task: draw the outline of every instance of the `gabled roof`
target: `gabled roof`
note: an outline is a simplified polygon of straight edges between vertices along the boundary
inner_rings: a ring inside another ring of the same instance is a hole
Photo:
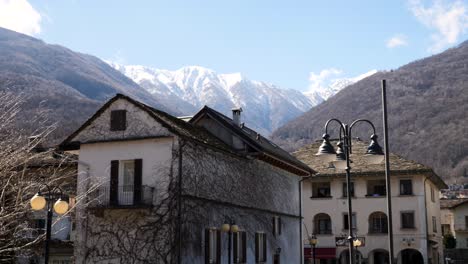
[[[468,202],[468,198],[459,198],[457,199],[440,199],[440,208],[445,209],[453,209]]]
[[[77,130],[64,140],[59,146],[60,149],[67,150],[79,149],[80,142],[72,141],[75,136],[76,136],[87,127],[96,119],[114,102],[120,99],[125,99],[147,113],[169,131],[181,137],[202,143],[226,151],[232,152],[232,149],[223,142],[212,135],[202,128],[199,128],[167,113],[156,109],[122,94],[118,94],[107,102],[90,118]]]
[[[216,120],[227,129],[240,138],[249,146],[259,153],[259,158],[263,159],[267,159],[271,161],[275,160],[278,162],[282,162],[297,168],[305,173],[304,175],[312,174],[316,172],[305,164],[272,142],[255,131],[244,125],[239,126],[230,118],[219,112],[207,106],[205,106],[188,122],[194,124],[203,116],[207,115]]]
[[[240,153],[235,150],[202,127],[194,125],[192,121],[203,114],[209,111],[213,117],[221,121],[229,129],[235,133],[259,152],[258,158],[299,175],[305,176],[315,172],[312,169],[292,156],[290,154],[263,137],[259,136],[259,140],[256,139],[256,132],[246,127],[243,128],[233,125],[232,120],[218,112],[206,106],[201,110],[188,122],[184,121],[165,112],[156,109],[122,94],[118,94],[107,102],[90,118],[77,130],[65,139],[58,147],[63,150],[74,150],[79,149],[81,142],[73,141],[76,136],[90,125],[114,102],[120,99],[125,99],[147,113],[170,132],[183,138],[236,155],[244,155],[247,153]]]
[[[427,175],[436,186],[441,189],[447,188],[447,186],[443,180],[429,167],[414,161],[406,159],[391,152],[389,158],[391,175],[401,175],[418,174],[418,173]],[[364,155],[368,145],[367,143],[358,139],[353,139],[352,144],[352,153],[350,159],[352,161],[351,166],[351,173],[354,175],[359,175],[363,176],[370,175],[385,175],[385,163],[377,164],[368,164],[365,159]],[[308,165],[314,168],[318,171],[320,177],[331,177],[335,176],[344,177],[346,173],[344,170],[337,170],[328,164],[324,163],[315,156],[322,142],[321,140],[314,143],[306,146],[305,146],[293,153],[294,156]],[[335,140],[331,142],[335,146],[338,141]]]

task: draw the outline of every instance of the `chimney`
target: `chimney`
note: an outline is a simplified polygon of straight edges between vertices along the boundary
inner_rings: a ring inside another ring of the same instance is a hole
[[[232,109],[233,118],[232,116],[232,118],[235,125],[240,126],[241,124],[241,116],[242,108],[234,108],[236,109]]]

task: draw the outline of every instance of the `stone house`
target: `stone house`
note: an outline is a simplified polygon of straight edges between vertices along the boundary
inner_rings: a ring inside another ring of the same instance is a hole
[[[233,109],[233,119],[229,118],[208,107],[204,107],[193,118],[177,118],[123,95],[119,94],[110,100],[76,131],[61,144],[61,149],[78,155],[78,195],[87,195],[87,202],[77,205],[75,256],[77,263],[227,263],[228,259],[233,263],[301,263],[301,238],[300,180],[314,171],[262,136],[240,122],[241,109]]]
[[[439,198],[439,190],[447,187],[440,177],[434,173],[432,169],[416,162],[404,159],[394,154],[390,154],[392,213],[394,240],[394,252],[397,263],[443,263],[443,251]],[[304,221],[308,232],[303,232],[303,239],[307,241],[308,235],[314,234],[319,242],[316,249],[316,258],[320,259],[320,263],[347,263],[349,254],[346,238],[348,237],[348,211],[346,177],[345,171],[338,170],[331,164],[323,164],[315,155],[320,145],[319,141],[293,153],[297,158],[318,171],[318,175],[303,183],[303,209]],[[362,263],[389,263],[388,248],[388,231],[386,198],[387,194],[386,188],[384,163],[375,165],[366,164],[364,155],[368,145],[356,138],[353,142],[353,153],[351,157],[351,180],[353,216],[353,229],[356,237],[363,243],[357,250],[357,256]],[[312,258],[309,244],[305,243],[306,258]]]

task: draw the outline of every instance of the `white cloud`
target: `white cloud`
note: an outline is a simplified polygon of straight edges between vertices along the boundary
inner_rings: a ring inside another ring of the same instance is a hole
[[[459,38],[468,28],[468,8],[466,3],[458,0],[454,1],[439,0],[435,0],[427,7],[419,0],[409,0],[410,9],[415,17],[424,25],[434,31],[432,35],[431,34],[432,44],[428,50],[431,52],[438,52],[451,45],[456,44]]]
[[[396,35],[394,36],[388,40],[387,41],[386,46],[389,48],[393,48],[401,46],[405,46],[409,44],[408,43],[406,37],[407,36],[401,35]]]
[[[318,73],[310,72],[309,77],[310,84],[309,85],[309,90],[312,91],[318,91],[329,85],[329,84],[332,80],[336,79],[336,77],[342,74],[342,70],[341,70],[334,68],[330,68],[322,70]]]
[[[42,19],[41,14],[32,7],[30,3],[26,0],[0,0],[0,27],[2,27],[22,33],[30,35],[40,34],[41,30],[41,26],[40,24]]]

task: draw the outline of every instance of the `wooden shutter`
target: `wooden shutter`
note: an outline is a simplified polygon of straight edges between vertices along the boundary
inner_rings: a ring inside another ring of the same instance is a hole
[[[113,131],[118,131],[125,130],[126,128],[126,110],[113,110],[112,112],[111,110],[110,126],[110,130]]]
[[[277,234],[276,224],[277,224],[276,222],[277,218],[278,217],[274,216],[272,218],[272,233],[275,238]]]
[[[255,235],[255,260],[257,264],[259,261],[259,250],[260,248],[259,241],[260,243],[259,238],[260,240],[259,235],[261,234],[257,233]]]
[[[110,175],[110,195],[109,200],[110,198],[110,204],[116,205],[118,202],[118,190],[119,170],[119,161],[117,160],[112,160],[111,162]]]
[[[206,228],[208,229],[205,229],[205,264],[210,264],[210,233],[210,229]]]
[[[263,246],[262,244],[263,248],[263,262],[267,262],[267,248],[266,233],[261,234],[263,235]]]
[[[247,236],[246,232],[242,232],[241,235],[242,233],[242,243],[243,251],[242,249],[243,255],[240,257],[242,257],[241,261],[242,263],[246,263],[247,249],[247,242],[246,240]]]
[[[217,246],[216,251],[217,249],[216,253],[217,251],[216,262],[214,263],[220,264],[221,262],[221,230],[217,230],[216,233],[217,231]]]
[[[281,235],[282,233],[282,224],[281,217],[278,217],[278,235]]]
[[[135,159],[134,162],[134,198],[134,204],[140,204],[142,200],[142,196],[143,192],[142,187],[142,159]]]
[[[239,235],[240,233],[238,231],[237,233],[233,233],[233,257],[234,263],[239,263],[238,246]]]

